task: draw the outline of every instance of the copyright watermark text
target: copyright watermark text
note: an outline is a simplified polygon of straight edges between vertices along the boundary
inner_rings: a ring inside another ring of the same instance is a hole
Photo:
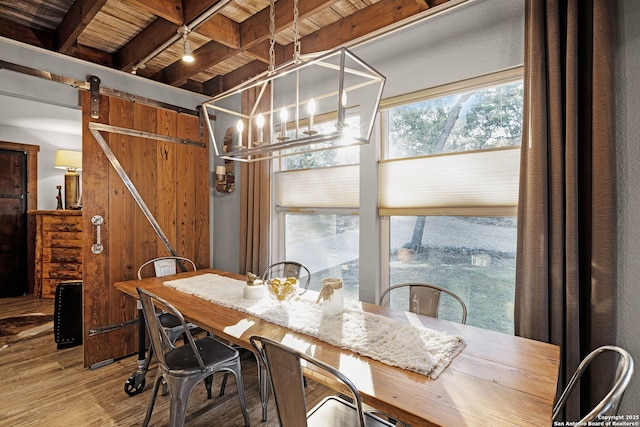
[[[593,421],[584,422],[576,421],[577,422],[569,421],[555,421],[553,424],[554,427],[585,427],[589,426],[598,427],[640,427],[640,415],[621,415],[599,416]]]

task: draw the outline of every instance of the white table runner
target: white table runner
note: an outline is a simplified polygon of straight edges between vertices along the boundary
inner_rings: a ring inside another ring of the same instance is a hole
[[[294,298],[285,307],[279,306],[267,296],[259,300],[244,299],[242,294],[246,282],[210,273],[197,276],[164,282],[168,286],[185,293],[191,294],[218,304],[244,312],[298,332],[310,335],[336,346],[347,349],[389,365],[398,367],[426,375],[434,379],[446,368],[454,357],[461,352],[465,345],[463,338],[445,332],[412,325],[363,311],[358,301],[345,299],[343,315],[323,318],[321,306],[310,296],[305,295]]]

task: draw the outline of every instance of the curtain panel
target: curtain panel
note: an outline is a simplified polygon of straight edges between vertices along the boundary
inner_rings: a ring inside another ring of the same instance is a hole
[[[266,160],[252,163],[241,163],[240,170],[240,200],[239,273],[244,274],[251,272],[260,276],[269,264],[270,225],[271,199],[271,162]],[[242,101],[242,114],[250,114],[249,110],[259,95],[259,90],[255,88],[251,91],[244,91]],[[261,100],[261,108],[267,109],[270,96],[267,89]],[[271,132],[268,124],[263,132]]]
[[[525,18],[524,124],[521,157],[515,311],[515,330],[517,335],[556,344],[561,347],[561,364],[558,388],[562,389],[583,357],[600,345],[616,343],[616,169],[614,123],[614,61],[615,3],[607,0],[527,0]],[[581,383],[580,393],[569,402],[565,415],[567,420],[574,420],[603,397],[604,391],[610,383],[612,365],[597,365]]]

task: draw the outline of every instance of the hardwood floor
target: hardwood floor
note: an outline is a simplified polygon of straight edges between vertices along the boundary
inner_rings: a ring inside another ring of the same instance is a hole
[[[156,366],[152,365],[146,377],[145,391],[131,398],[124,391],[124,383],[136,369],[137,354],[94,370],[84,369],[82,346],[58,350],[53,335],[53,322],[32,337],[26,337],[16,341],[15,336],[0,336],[0,370],[2,377],[0,384],[0,425],[34,427],[101,426],[140,426],[143,420],[150,397]],[[207,400],[204,384],[196,386],[190,398],[185,426],[244,426],[233,378],[230,376],[225,395],[219,398],[215,392],[212,400]],[[255,359],[250,353],[244,351],[242,359],[242,370],[246,396],[252,426],[279,426],[274,403],[269,401],[268,422],[261,422],[261,411]],[[37,299],[31,296],[20,297],[0,299],[0,319],[32,313],[54,314],[54,299]],[[159,393],[151,420],[151,426],[167,426],[169,417],[168,398]],[[307,400],[310,407],[331,391],[320,385],[308,380]],[[215,375],[213,389],[218,391],[222,375]]]

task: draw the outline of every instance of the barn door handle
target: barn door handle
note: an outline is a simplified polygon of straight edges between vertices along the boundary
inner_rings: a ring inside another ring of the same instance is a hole
[[[91,222],[96,228],[96,242],[91,247],[91,251],[95,254],[101,254],[104,248],[101,243],[100,232],[100,227],[104,222],[103,216],[96,215],[91,218]]]

